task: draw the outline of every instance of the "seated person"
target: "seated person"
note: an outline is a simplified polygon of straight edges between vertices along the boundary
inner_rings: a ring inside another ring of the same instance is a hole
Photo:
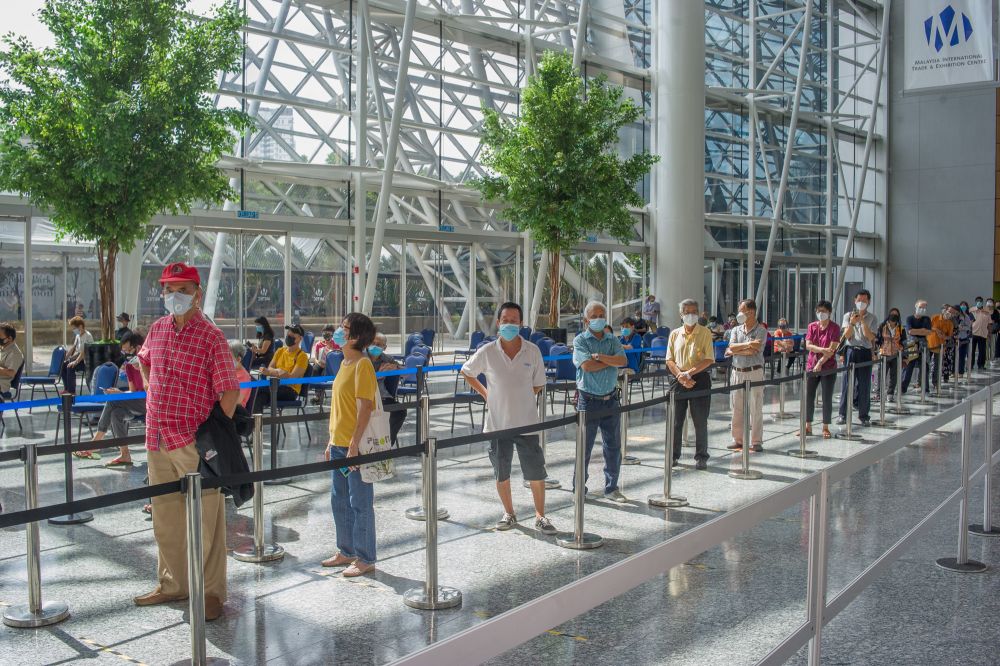
[[[144,398],[138,398],[104,403],[97,429],[92,441],[96,443],[104,439],[110,426],[114,438],[122,438],[127,436],[129,422],[136,418],[144,418],[146,414],[146,402]],[[145,341],[140,333],[132,331],[124,335],[120,343],[125,360],[122,367],[125,373],[130,393],[144,391],[145,386],[136,355]],[[133,465],[128,446],[122,444],[119,448],[119,456],[108,463],[106,467],[129,467]],[[98,457],[91,449],[72,453],[77,457],[84,459],[94,459]],[[104,390],[108,394],[121,394],[121,390],[115,387]]]
[[[649,324],[646,320],[641,317],[637,317],[634,322],[633,329],[634,333],[638,334],[640,338],[649,332]]]
[[[9,401],[12,397],[12,380],[24,363],[23,354],[15,342],[16,330],[10,323],[0,323],[0,396]]]
[[[642,348],[642,336],[635,331],[636,320],[631,317],[626,317],[621,321],[620,340],[625,350],[637,349]],[[641,367],[643,358],[643,354],[639,353],[626,353],[627,363],[627,367],[634,374],[639,374]]]
[[[276,351],[269,366],[261,371],[262,378],[276,377],[280,379],[299,378],[303,377],[308,366],[308,354],[300,348],[301,343],[304,336],[304,331],[300,325],[285,326],[286,333],[285,346]],[[278,402],[285,402],[297,400],[303,386],[299,384],[278,385],[276,397]],[[260,413],[264,406],[270,405],[270,390],[264,389],[258,391],[251,413]]]
[[[74,331],[74,341],[66,351],[64,363],[61,374],[65,393],[76,394],[76,376],[78,372],[83,372],[85,368],[84,360],[85,346],[94,342],[92,334],[87,331],[84,319],[79,316],[75,316],[68,323]]]
[[[242,360],[246,352],[246,348],[243,343],[236,341],[229,344],[230,350],[234,358],[236,365],[236,373],[237,379],[240,384],[251,382],[252,378],[249,373],[243,365]],[[248,402],[253,389],[249,388],[240,387],[240,403],[246,408],[248,408]]]
[[[256,337],[256,343],[247,341],[247,344],[253,352],[253,358],[251,362],[251,369],[261,368],[265,368],[269,367],[275,352],[275,347],[274,343],[275,335],[273,330],[266,317],[261,316],[254,320]]]
[[[373,343],[368,348],[368,355],[377,372],[385,372],[399,369],[403,367],[391,357],[384,353],[388,345],[386,336],[380,332],[376,332]],[[382,377],[377,379],[380,396],[384,407],[399,404],[396,398],[396,391],[398,387],[400,376]],[[398,434],[407,416],[407,410],[389,412],[391,446],[398,447]]]
[[[313,376],[327,376],[326,363],[328,354],[332,351],[341,351],[341,345],[334,339],[337,329],[332,325],[327,325],[322,329],[322,338],[316,341],[310,355],[310,363],[313,368]],[[325,390],[322,385],[316,385],[311,403],[317,405],[323,404],[325,400]]]

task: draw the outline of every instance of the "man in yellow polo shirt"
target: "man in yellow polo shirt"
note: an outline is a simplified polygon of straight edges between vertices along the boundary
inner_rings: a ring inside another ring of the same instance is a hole
[[[709,390],[711,386],[710,376],[707,371],[715,361],[712,336],[708,328],[699,324],[698,302],[692,299],[686,299],[678,304],[683,326],[673,330],[670,335],[666,357],[667,366],[676,381],[672,389],[675,393],[675,406],[673,465],[678,467],[682,446],[683,428],[689,404],[695,428],[696,450],[696,468],[705,471],[709,457],[707,425],[711,403],[710,395],[687,400],[685,394]]]
[[[305,333],[301,326],[285,326],[286,334],[285,345],[276,351],[269,366],[261,371],[262,378],[271,377],[282,379],[299,378],[303,377],[307,369],[309,356],[300,346]],[[292,385],[279,385],[276,396],[278,402],[283,402],[297,400],[303,386],[294,384]],[[263,407],[270,404],[270,390],[259,390],[251,413],[257,413],[262,411]]]

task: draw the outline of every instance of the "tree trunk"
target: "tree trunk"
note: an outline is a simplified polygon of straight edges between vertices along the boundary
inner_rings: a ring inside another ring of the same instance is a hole
[[[560,261],[561,253],[558,249],[550,251],[551,256],[549,268],[550,295],[549,316],[549,326],[552,328],[559,328],[560,301],[561,271],[561,262]]]
[[[97,243],[97,254],[99,270],[99,296],[101,321],[100,340],[114,340],[115,304],[115,276],[116,262],[119,249],[117,243],[106,244],[102,241]]]

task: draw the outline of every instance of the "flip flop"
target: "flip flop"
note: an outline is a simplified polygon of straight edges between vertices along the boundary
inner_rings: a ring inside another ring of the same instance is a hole
[[[832,434],[828,429],[824,429],[822,435],[823,439],[830,439],[832,438]]]
[[[125,461],[119,457],[105,464],[106,467],[118,467],[133,466],[134,463],[130,460]]]
[[[72,454],[75,457],[79,459],[96,459],[94,452],[87,450],[82,451],[73,451]]]

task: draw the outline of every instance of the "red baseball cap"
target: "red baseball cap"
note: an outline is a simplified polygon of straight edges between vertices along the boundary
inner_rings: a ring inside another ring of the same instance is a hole
[[[159,281],[161,284],[179,282],[193,282],[200,287],[200,277],[196,268],[185,264],[181,262],[171,264],[164,268]]]

